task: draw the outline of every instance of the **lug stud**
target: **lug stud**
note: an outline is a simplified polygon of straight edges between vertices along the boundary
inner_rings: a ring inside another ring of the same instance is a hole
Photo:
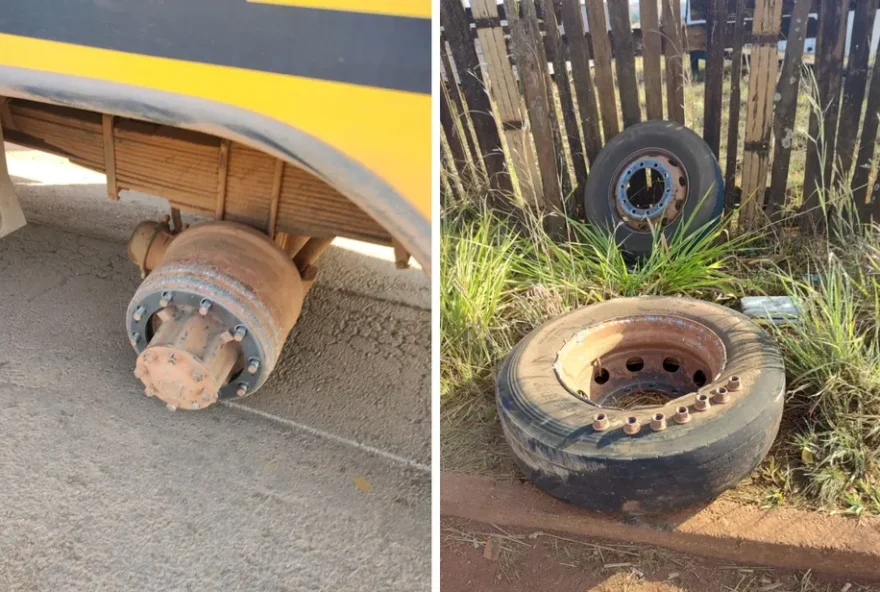
[[[200,301],[199,314],[202,316],[206,316],[211,308],[213,303],[208,299],[204,299]]]
[[[135,310],[133,314],[133,319],[137,322],[141,321],[143,317],[146,312],[144,306],[138,306]]]
[[[235,327],[233,334],[235,341],[240,342],[244,339],[247,334],[247,329],[243,325],[239,325]]]
[[[255,358],[250,358],[247,369],[249,374],[254,375],[259,371],[260,365],[260,361]]]
[[[239,383],[236,393],[237,397],[242,397],[246,395],[248,391],[248,385],[244,383]]]
[[[131,343],[134,347],[140,340],[140,333],[136,332],[135,332],[131,335],[130,340]]]
[[[169,403],[169,404],[165,405],[169,412],[173,412],[177,410],[177,406]]]
[[[166,308],[173,299],[173,292],[166,291],[161,294],[160,301],[160,305]]]

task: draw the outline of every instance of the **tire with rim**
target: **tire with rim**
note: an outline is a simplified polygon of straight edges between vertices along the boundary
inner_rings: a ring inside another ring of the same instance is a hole
[[[668,238],[687,220],[689,229],[696,230],[721,217],[724,204],[724,184],[719,164],[708,145],[692,130],[675,122],[663,121],[648,121],[628,127],[606,144],[591,167],[584,194],[584,208],[587,221],[613,231],[618,245],[629,254],[638,257],[650,255],[653,240],[652,229],[660,228]],[[650,190],[643,188],[633,196],[635,175],[645,176],[640,169],[647,169],[654,180]]]
[[[518,464],[529,480],[553,496],[596,511],[632,513],[659,513],[708,501],[740,481],[760,463],[776,437],[782,414],[786,377],[781,356],[771,338],[747,317],[720,305],[680,297],[641,297],[613,300],[573,311],[536,329],[517,344],[501,367],[496,388],[496,402],[503,430]],[[630,435],[623,427],[637,417],[638,432]],[[624,405],[627,401],[644,404],[634,408]],[[638,401],[638,397],[656,397],[651,401]]]

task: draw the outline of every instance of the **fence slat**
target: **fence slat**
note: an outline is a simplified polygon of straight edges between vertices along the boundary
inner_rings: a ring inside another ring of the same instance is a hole
[[[535,153],[524,124],[525,118],[522,114],[519,88],[508,57],[506,44],[495,0],[472,0],[471,5],[473,17],[477,23],[476,33],[482,49],[490,82],[489,87],[490,96],[494,99],[511,162],[509,164],[515,171],[521,195],[525,203],[536,204],[542,203],[543,197]]]
[[[598,109],[590,67],[589,52],[582,17],[578,0],[559,0],[561,5],[561,15],[568,42],[572,73],[584,137],[584,143],[588,159],[592,164],[602,147],[602,138],[600,133]]]
[[[725,208],[729,211],[735,206],[736,188],[735,184],[737,167],[741,94],[742,62],[742,55],[745,33],[745,12],[746,0],[737,0],[734,25],[733,47],[731,57],[731,84],[726,155],[725,184]]]
[[[465,150],[461,140],[459,129],[455,124],[454,116],[451,111],[446,90],[441,80],[439,92],[440,108],[440,119],[449,147],[450,155],[455,166],[455,170],[462,179],[468,178],[468,162]]]
[[[801,229],[805,232],[817,230],[821,224],[820,191],[833,182],[831,176],[833,161],[838,114],[841,75],[849,0],[820,0],[817,46],[823,50],[817,52],[815,69],[818,86],[818,101],[823,113],[821,138],[819,128],[820,123],[815,108],[811,114],[809,128],[809,135],[817,140],[815,144],[811,141],[808,147],[805,171],[803,210],[805,214],[801,220]]]
[[[462,95],[461,89],[455,78],[453,67],[447,46],[446,36],[441,34],[440,49],[441,60],[444,70],[448,75],[446,83],[447,97],[455,117],[454,122],[456,131],[463,135],[459,136],[467,156],[470,172],[474,176],[481,174],[486,174],[484,161],[478,154],[478,142],[473,129],[464,114],[466,113],[466,107]]]
[[[850,174],[853,160],[853,153],[857,137],[863,101],[865,96],[870,48],[870,38],[874,23],[877,4],[876,0],[856,0],[850,44],[850,51],[844,88],[838,132],[837,156],[840,163],[840,173],[846,177]]]
[[[753,24],[756,42],[752,49],[749,88],[746,109],[746,123],[744,139],[742,191],[743,206],[741,219],[746,226],[756,224],[762,215],[766,187],[774,93],[777,79],[778,61],[777,39],[781,23],[782,0],[757,0]]]
[[[561,105],[564,125],[573,164],[575,183],[575,194],[583,187],[587,176],[587,171],[578,126],[566,62],[566,53],[561,38],[554,4],[553,0],[540,0],[544,18],[547,44],[553,48],[553,63],[555,75],[555,79]]]
[[[606,143],[619,133],[619,127],[611,60],[611,49],[605,17],[604,0],[586,0],[587,17],[593,52],[596,82],[605,140]]]
[[[663,6],[662,30],[665,43],[664,52],[666,60],[667,110],[669,120],[684,124],[684,90],[683,65],[684,47],[681,32],[681,25],[680,6],[678,0],[662,0]]]
[[[871,171],[870,167],[873,160],[878,127],[878,118],[880,118],[880,44],[878,49],[873,66],[867,99],[865,118],[860,138],[851,187],[855,203],[859,205],[861,214],[864,219],[867,213],[880,205],[874,202],[873,198],[866,203],[865,198],[868,192],[868,184]],[[875,209],[873,216],[875,220],[880,220]],[[879,184],[875,179],[875,185]]]
[[[708,46],[705,70],[706,74],[704,93],[704,139],[717,158],[719,157],[721,129],[721,120],[722,90],[724,63],[724,51],[723,34],[727,20],[727,0],[710,0],[707,22],[707,36]]]
[[[639,94],[636,78],[633,37],[628,0],[608,0],[609,19],[614,40],[615,60],[623,123],[624,127],[628,127],[641,121],[641,114]]]
[[[481,75],[478,58],[463,4],[460,0],[441,0],[441,23],[445,31],[459,75],[464,96],[479,143],[478,153],[482,156],[491,188],[508,192],[512,189],[510,178],[504,167],[504,158],[497,126],[492,114],[488,96],[485,91]]]
[[[542,41],[536,20],[532,18],[519,18],[511,4],[506,4],[508,21],[510,25],[512,46],[527,108],[536,150],[542,185],[545,206],[558,212],[564,211],[559,184],[559,174],[557,166],[557,153],[551,116],[551,107],[548,84],[549,77],[547,73]]]
[[[795,119],[797,110],[797,101],[800,85],[802,62],[811,0],[796,0],[792,9],[791,22],[782,69],[776,89],[777,104],[774,117],[774,150],[772,162],[771,181],[766,200],[766,213],[773,220],[777,219],[786,198],[786,191],[788,179]]]
[[[661,59],[662,47],[662,40],[659,22],[657,0],[640,0],[640,23],[642,36],[643,50],[642,54],[646,103],[646,120],[654,120],[663,119]]]

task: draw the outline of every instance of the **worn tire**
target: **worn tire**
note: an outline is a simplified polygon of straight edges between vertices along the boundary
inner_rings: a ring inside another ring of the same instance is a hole
[[[622,166],[636,155],[658,149],[677,159],[686,173],[688,182],[685,201],[680,213],[676,219],[664,225],[663,234],[669,237],[687,220],[689,229],[696,230],[721,217],[724,205],[724,183],[718,162],[708,145],[692,130],[675,122],[663,121],[648,121],[629,127],[613,138],[602,150],[593,164],[585,188],[583,200],[586,221],[612,231],[620,248],[634,257],[648,256],[652,249],[653,236],[650,231],[639,231],[626,224],[613,202],[617,182]]]
[[[515,347],[501,367],[496,386],[497,407],[503,429],[518,464],[529,480],[553,496],[599,512],[659,513],[708,501],[737,483],[761,462],[776,436],[782,415],[785,384],[784,362],[770,337],[747,317],[722,306],[687,298],[643,297],[614,300],[580,309],[557,318],[532,331]],[[635,436],[626,435],[619,427],[597,432],[591,425],[597,410],[606,410],[608,415],[629,413],[599,408],[567,391],[554,372],[557,350],[578,331],[595,324],[632,315],[667,315],[700,323],[718,336],[726,352],[726,362],[720,374],[698,391],[709,392],[733,375],[739,375],[742,385],[730,402],[714,409],[715,413],[694,414],[691,421],[680,425],[672,422],[663,432],[644,428]]]

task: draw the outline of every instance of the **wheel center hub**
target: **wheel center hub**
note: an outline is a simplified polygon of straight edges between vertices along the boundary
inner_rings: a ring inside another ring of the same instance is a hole
[[[619,170],[614,188],[614,207],[627,225],[642,230],[648,230],[652,224],[668,223],[678,217],[687,195],[687,179],[683,169],[675,160],[664,154],[651,153],[629,159]]]
[[[610,320],[581,330],[559,350],[554,367],[557,377],[569,392],[600,407],[635,408],[664,405],[672,399],[694,392],[712,381],[723,371],[726,361],[726,350],[718,335],[702,324],[692,320],[674,316],[644,315]]]

